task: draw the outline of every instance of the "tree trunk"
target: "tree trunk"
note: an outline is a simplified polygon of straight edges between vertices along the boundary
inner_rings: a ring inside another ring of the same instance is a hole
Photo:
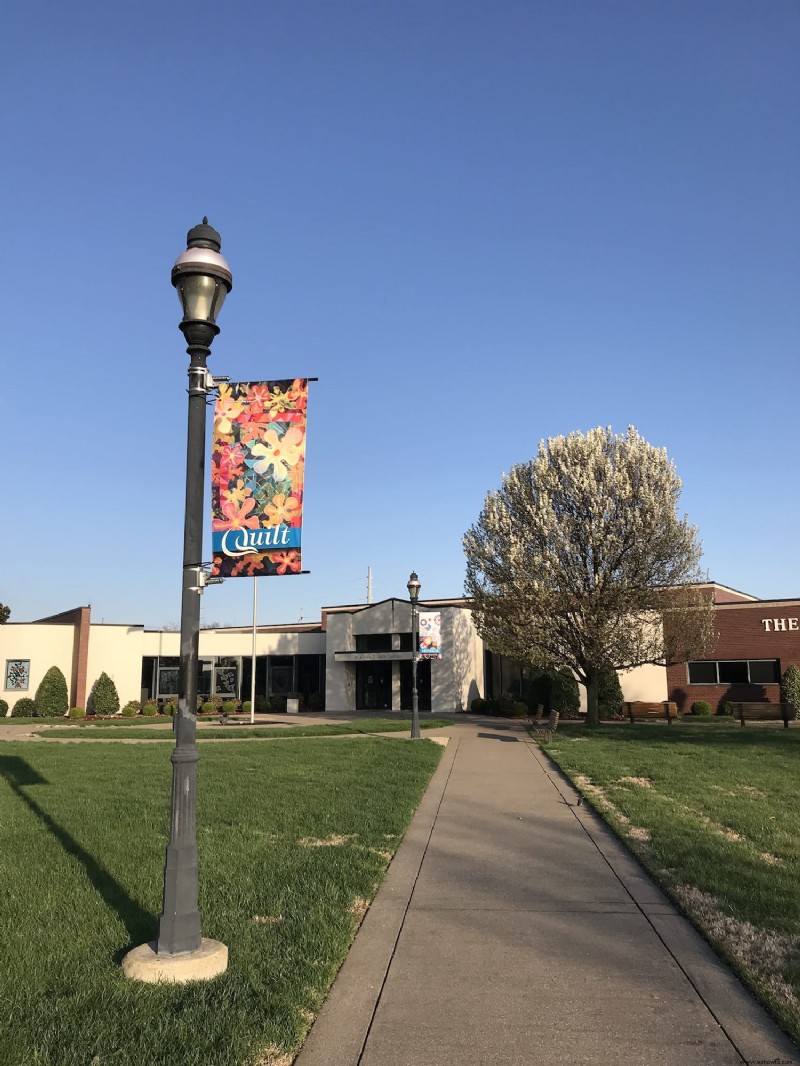
[[[586,726],[594,728],[599,727],[598,688],[598,671],[593,669],[588,670],[585,684],[587,701],[587,705]]]

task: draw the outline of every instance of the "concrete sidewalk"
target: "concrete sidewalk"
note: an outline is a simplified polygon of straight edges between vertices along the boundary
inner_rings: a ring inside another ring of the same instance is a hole
[[[543,1066],[571,1063],[658,1066],[716,1066],[763,1062],[800,1063],[797,1050],[655,886],[590,809],[575,806],[576,794],[520,727],[464,721],[446,732],[451,738],[440,765],[320,1015],[296,1061],[296,1066]]]

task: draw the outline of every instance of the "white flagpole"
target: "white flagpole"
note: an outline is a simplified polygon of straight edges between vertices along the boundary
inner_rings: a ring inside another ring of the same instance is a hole
[[[257,628],[257,585],[258,579],[254,575],[253,582],[253,616],[252,625],[253,629],[252,638],[252,658],[251,681],[251,703],[250,720],[251,726],[255,721],[256,678],[256,650]]]

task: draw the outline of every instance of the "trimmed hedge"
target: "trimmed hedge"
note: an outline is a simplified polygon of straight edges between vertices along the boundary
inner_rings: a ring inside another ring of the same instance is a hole
[[[796,715],[800,717],[800,670],[795,664],[790,664],[785,671],[781,678],[780,685],[780,698],[781,702],[790,703],[795,709]]]
[[[69,698],[66,680],[61,670],[56,666],[52,666],[45,674],[36,692],[35,702],[37,716],[50,718],[63,717],[69,709]]]
[[[692,703],[690,712],[692,716],[698,717],[707,718],[712,716],[712,710],[711,705],[708,701],[700,700]]]
[[[37,717],[37,712],[36,705],[33,699],[29,697],[22,697],[13,706],[11,714],[12,717]]]
[[[103,671],[92,688],[91,705],[92,712],[96,715],[108,715],[117,713],[120,708],[120,702],[117,690],[113,680]]]
[[[143,716],[152,717],[157,716],[158,712],[158,709],[156,705],[152,703],[146,703],[144,707],[142,708],[141,713]]]
[[[68,717],[73,720],[83,719],[86,715],[86,709],[79,707],[74,707],[69,709],[68,713]]]
[[[320,712],[325,710],[325,694],[321,691],[316,691],[309,694],[307,701],[307,709],[310,711]]]

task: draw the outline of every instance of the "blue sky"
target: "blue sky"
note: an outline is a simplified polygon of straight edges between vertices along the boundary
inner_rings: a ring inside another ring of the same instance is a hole
[[[510,465],[532,457],[541,438],[605,424],[621,432],[630,423],[673,458],[684,483],[682,507],[701,530],[710,577],[763,597],[800,596],[798,397],[800,242],[800,8],[794,0],[483,0],[280,0],[117,4],[28,0],[6,10],[0,48],[3,232],[3,447],[6,460],[0,598],[19,622],[91,602],[94,620],[159,626],[179,620],[188,364],[169,272],[190,228],[206,215],[219,232],[235,279],[209,365],[236,381],[317,375],[309,407],[304,564],[311,574],[259,582],[260,622],[314,619],[324,604],[364,601],[369,565],[376,599],[403,594],[412,568],[421,576],[423,597],[460,595],[464,571],[461,536]],[[205,592],[203,623],[250,624],[252,580],[239,578]]]

